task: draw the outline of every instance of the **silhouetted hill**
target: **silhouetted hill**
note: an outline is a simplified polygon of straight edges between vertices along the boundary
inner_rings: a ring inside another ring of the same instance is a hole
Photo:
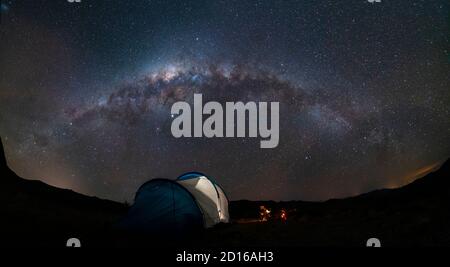
[[[215,232],[216,238],[208,237],[208,240],[218,240],[229,237],[240,242],[260,246],[364,246],[367,239],[371,237],[378,237],[385,246],[450,246],[450,161],[447,160],[439,169],[401,188],[378,190],[350,198],[329,200],[324,202],[307,202],[297,201],[283,202],[261,201],[238,201],[231,203],[230,208],[233,217],[249,217],[257,218],[260,204],[270,208],[275,215],[282,207],[289,211],[287,224],[283,224],[276,221],[258,225],[254,227],[247,224],[240,225],[235,228]]]
[[[3,152],[3,146],[0,141],[0,169],[2,174],[0,181],[0,212],[2,219],[0,223],[0,233],[2,237],[2,245],[9,244],[16,246],[26,246],[29,239],[30,246],[39,245],[52,245],[59,244],[63,246],[68,238],[83,236],[89,234],[101,234],[110,229],[111,225],[119,219],[128,210],[125,205],[115,202],[87,196],[69,190],[52,187],[40,181],[26,180],[17,176],[13,171],[9,169]]]
[[[446,161],[440,169],[401,188],[379,190],[354,197],[318,202],[289,201],[285,202],[263,201],[231,201],[230,206],[231,224],[223,225],[207,230],[199,237],[185,244],[198,247],[262,246],[364,246],[367,239],[373,237],[379,238],[384,246],[450,246],[450,197],[449,176],[450,162]],[[111,246],[156,245],[147,242],[149,237],[141,236],[131,238],[127,235],[113,230],[113,225],[125,215],[127,209],[125,205],[111,201],[85,196],[72,191],[53,187],[41,182],[22,179],[7,167],[5,155],[0,152],[0,168],[2,172],[0,183],[0,234],[2,238],[2,246],[64,246],[67,239],[73,236],[82,239],[85,246]],[[272,209],[275,219],[262,223],[257,221],[260,204]],[[288,219],[285,223],[275,218],[281,208],[288,210]]]

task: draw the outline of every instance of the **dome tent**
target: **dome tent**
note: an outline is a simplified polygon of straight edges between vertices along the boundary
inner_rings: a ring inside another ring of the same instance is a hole
[[[188,231],[197,230],[203,228],[203,215],[192,194],[183,187],[174,181],[166,179],[152,179],[141,186],[137,191],[134,202],[125,218],[119,224],[120,228],[137,232],[143,232],[151,234],[165,234],[169,233],[175,235]]]
[[[181,235],[201,229],[205,227],[210,227],[221,222],[228,222],[229,218],[228,213],[228,201],[223,190],[215,183],[201,173],[192,172],[180,176],[177,180],[159,179],[153,179],[143,184],[136,193],[134,202],[125,218],[119,223],[118,227],[127,230],[135,232],[159,235]]]
[[[198,205],[202,211],[204,219],[205,227],[211,227],[218,223],[229,223],[228,200],[224,192],[220,186],[204,174],[197,172],[191,172],[183,175],[178,178],[176,181],[189,191],[195,198]]]

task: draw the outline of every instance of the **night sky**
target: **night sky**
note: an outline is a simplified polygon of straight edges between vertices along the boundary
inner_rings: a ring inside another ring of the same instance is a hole
[[[174,178],[187,171],[200,171],[213,177],[224,189],[231,199],[320,200],[350,196],[381,188],[397,187],[410,182],[436,167],[450,156],[449,1],[383,0],[378,4],[363,0],[345,1],[117,1],[84,0],[80,3],[69,3],[65,0],[43,1],[18,1],[2,1],[0,33],[0,132],[10,167],[21,176],[90,195],[121,201],[131,201],[138,186],[153,177]],[[260,138],[174,138],[171,133],[171,105],[178,100],[192,101],[194,93],[202,93],[204,101],[280,101],[280,142],[275,149],[260,149]]]

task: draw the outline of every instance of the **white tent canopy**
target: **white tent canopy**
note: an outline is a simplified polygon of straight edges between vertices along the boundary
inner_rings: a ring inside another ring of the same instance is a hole
[[[177,182],[181,185],[193,195],[204,216],[205,227],[211,227],[221,222],[225,223],[229,222],[228,204],[228,200],[223,190],[214,182],[209,179],[206,175],[195,172],[190,172],[178,177]]]

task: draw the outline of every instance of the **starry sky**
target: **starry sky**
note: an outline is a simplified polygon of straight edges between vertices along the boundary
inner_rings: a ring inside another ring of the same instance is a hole
[[[138,186],[153,177],[174,178],[187,171],[200,171],[213,177],[224,189],[231,199],[272,200],[322,200],[351,196],[381,188],[399,187],[434,169],[450,156],[449,2],[445,0],[383,0],[378,4],[363,0],[341,1],[216,1],[84,0],[80,3],[70,3],[64,0],[44,1],[2,1],[1,5],[0,46],[0,132],[10,167],[22,177],[41,180],[49,184],[90,195],[121,201],[131,201]],[[261,149],[257,138],[174,138],[171,133],[171,104],[181,100],[192,103],[193,93],[202,93],[204,101],[261,101],[280,101],[280,142],[275,149]]]

